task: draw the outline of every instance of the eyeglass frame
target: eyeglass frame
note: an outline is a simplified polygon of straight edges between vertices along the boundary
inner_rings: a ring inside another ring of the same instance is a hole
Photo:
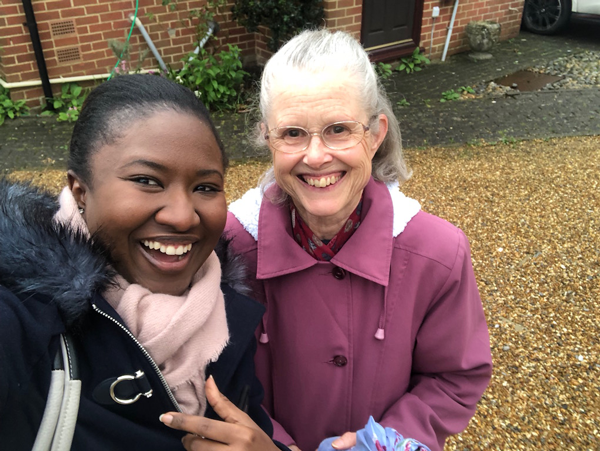
[[[265,141],[269,141],[269,135],[273,130],[282,129],[297,129],[305,131],[309,138],[305,147],[301,149],[291,152],[284,151],[274,146],[277,151],[288,154],[294,154],[305,151],[310,145],[311,141],[314,136],[319,136],[324,146],[331,150],[346,150],[361,142],[364,138],[365,134],[372,128],[363,124],[362,122],[350,120],[348,121],[339,121],[328,124],[323,127],[320,132],[311,132],[303,127],[299,126],[287,126],[275,127],[268,130],[264,137]],[[363,134],[360,140],[356,144],[341,148],[330,147],[323,138],[323,133],[325,129],[338,124],[346,124],[351,123],[360,124],[363,128]]]

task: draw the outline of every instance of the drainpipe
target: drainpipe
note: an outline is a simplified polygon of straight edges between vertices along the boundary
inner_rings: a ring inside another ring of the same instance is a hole
[[[208,40],[213,34],[216,35],[220,29],[220,28],[217,22],[213,21],[209,21],[208,24],[208,29],[206,34],[203,39],[199,42],[198,46],[195,48],[194,52],[197,56],[198,54],[200,49],[204,47],[204,46]],[[190,60],[192,59],[190,56]]]
[[[454,24],[458,7],[459,3],[459,0],[456,0],[454,6],[453,12],[448,30],[448,32],[445,44],[441,61],[445,61],[447,52],[449,45]]]
[[[49,107],[52,108],[53,102],[52,103],[53,95],[49,78],[39,35],[36,21],[32,5],[30,0],[22,0],[23,5],[26,17],[26,21],[29,31],[35,55],[42,86]]]
[[[168,72],[167,67],[161,57],[142,23],[139,18],[134,16],[134,14],[129,14],[129,20],[133,22],[135,17],[135,23],[138,28],[143,36],[153,54],[155,58],[158,62],[161,68],[165,73]]]

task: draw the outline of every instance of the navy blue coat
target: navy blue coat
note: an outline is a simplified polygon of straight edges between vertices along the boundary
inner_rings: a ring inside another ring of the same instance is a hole
[[[0,450],[31,450],[44,410],[50,381],[52,362],[59,347],[59,335],[67,332],[73,337],[82,383],[82,392],[72,450],[181,450],[183,433],[164,426],[158,419],[162,413],[177,410],[172,398],[152,360],[132,336],[117,313],[100,294],[111,279],[102,250],[67,228],[51,221],[58,204],[53,198],[23,185],[12,185],[0,180]],[[224,279],[222,285],[230,334],[230,342],[217,361],[208,366],[207,375],[212,374],[221,392],[235,404],[243,403],[252,419],[268,434],[272,436],[272,424],[261,406],[264,391],[254,373],[253,359],[256,346],[254,331],[264,313],[261,305],[233,289],[243,277],[236,265],[237,259],[228,254],[226,247],[217,249],[222,262]],[[150,397],[143,396],[130,405],[116,404],[108,394],[108,387],[116,377],[135,374],[141,370],[145,375],[135,382],[119,384],[119,397],[126,398],[153,390]],[[209,405],[205,416],[218,418]]]

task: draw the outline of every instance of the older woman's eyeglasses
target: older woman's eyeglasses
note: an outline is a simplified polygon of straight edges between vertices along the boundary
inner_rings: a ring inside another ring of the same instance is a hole
[[[325,126],[320,133],[312,133],[300,126],[287,126],[274,128],[268,131],[265,137],[275,149],[284,153],[295,153],[303,151],[307,149],[313,136],[319,136],[325,146],[333,150],[344,150],[352,147],[361,142],[365,134],[370,128],[359,122],[355,121],[340,121]]]

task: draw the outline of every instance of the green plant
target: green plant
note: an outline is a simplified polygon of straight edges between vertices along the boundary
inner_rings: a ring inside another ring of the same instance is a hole
[[[222,50],[217,56],[210,53],[204,48],[200,49],[199,54],[191,53],[184,59],[184,67],[179,71],[170,70],[167,76],[194,91],[197,95],[209,109],[235,109],[239,101],[240,91],[244,77],[247,73],[243,71],[240,56],[240,49],[236,46],[228,45],[229,51]]]
[[[303,29],[321,27],[324,17],[323,0],[234,0],[234,4],[231,10],[233,19],[246,28],[248,32],[255,32],[260,31],[259,27],[263,26],[270,30],[267,46],[272,51],[277,51],[282,42],[296,34]]]
[[[461,96],[460,92],[456,92],[453,88],[449,90],[442,93],[442,97],[439,102],[444,102],[458,100]]]
[[[411,56],[402,58],[400,59],[400,63],[396,69],[396,70],[400,71],[404,71],[408,74],[413,72],[417,72],[422,70],[422,65],[430,64],[430,60],[426,57],[420,53],[419,47],[416,47]]]
[[[57,120],[62,121],[75,122],[78,118],[81,107],[88,93],[89,92],[75,83],[66,83],[61,86],[61,93],[59,97],[55,97],[52,101],[52,105],[53,109],[46,109],[41,115],[51,115],[58,114]]]
[[[396,102],[396,105],[399,107],[403,107],[410,106],[410,103],[405,99],[401,99],[400,101]]]
[[[475,94],[475,90],[472,87],[468,86],[462,86],[457,90],[462,94]]]
[[[373,65],[375,70],[377,74],[380,78],[385,79],[389,78],[392,74],[392,68],[391,64],[387,64],[382,62],[378,62]]]
[[[24,100],[13,101],[10,97],[9,91],[0,86],[0,125],[2,125],[7,117],[11,119],[24,115],[28,115],[29,108],[25,105],[26,101]]]

